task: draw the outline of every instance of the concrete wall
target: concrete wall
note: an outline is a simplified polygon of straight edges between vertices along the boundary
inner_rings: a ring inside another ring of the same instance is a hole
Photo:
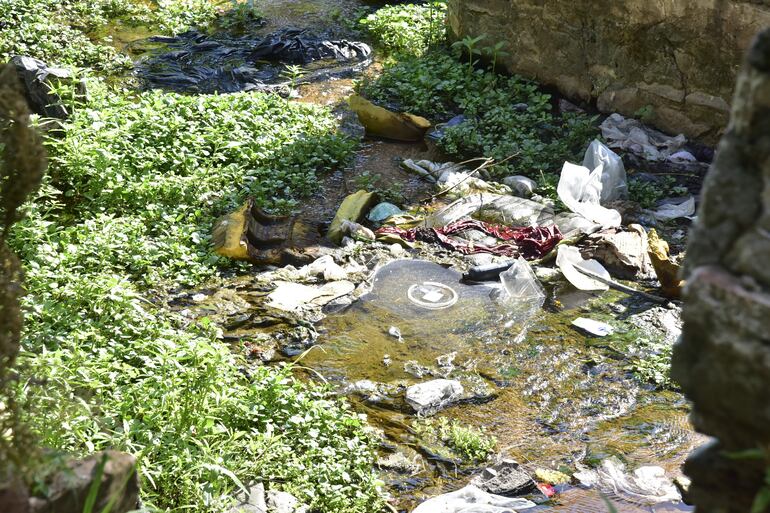
[[[706,142],[715,143],[727,124],[735,81],[744,55],[756,33],[770,25],[770,0],[449,0],[450,33],[457,38],[487,34],[486,45],[506,40],[511,55],[503,59],[508,70],[557,88],[568,97],[583,101],[596,101],[600,111],[631,115],[645,107],[653,107],[648,122],[670,133],[683,133]]]

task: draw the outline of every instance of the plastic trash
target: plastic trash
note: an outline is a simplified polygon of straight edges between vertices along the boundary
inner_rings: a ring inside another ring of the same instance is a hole
[[[447,191],[447,197],[454,199],[460,198],[475,193],[512,194],[511,188],[503,184],[486,181],[474,175],[461,165],[453,162],[440,163],[424,160],[416,162],[410,159],[405,159],[402,164],[406,168],[438,184],[442,191]]]
[[[542,307],[546,297],[544,289],[527,261],[519,257],[508,270],[500,274],[500,280],[506,292],[509,300],[519,302],[527,302]]]
[[[681,501],[681,495],[672,481],[666,477],[664,468],[654,466],[648,466],[640,467],[632,473],[627,473],[624,464],[613,458],[603,461],[599,468],[595,470],[584,470],[573,474],[584,486],[596,488],[603,492],[612,494],[620,498],[650,505],[671,501]]]
[[[637,120],[626,118],[616,113],[609,116],[601,125],[602,136],[611,148],[617,148],[629,151],[649,161],[658,161],[665,160],[670,156],[677,153],[687,142],[686,138],[681,134],[675,137],[670,137],[663,133],[647,127]]]
[[[445,123],[436,125],[435,130],[429,133],[426,137],[434,141],[439,141],[445,137],[447,128],[458,126],[463,123],[467,118],[463,115],[459,115],[454,117]]]
[[[614,333],[614,328],[608,324],[583,317],[573,320],[572,325],[592,335],[599,337],[604,337]]]
[[[427,131],[431,126],[430,122],[422,117],[406,113],[396,113],[375,105],[361,96],[354,94],[349,98],[348,102],[351,108],[357,115],[367,134],[397,141],[414,142],[422,141]]]
[[[505,195],[482,195],[482,202],[474,216],[477,219],[491,223],[517,227],[524,226],[544,226],[552,224],[554,212],[551,207],[529,199]]]
[[[334,243],[339,244],[342,238],[346,233],[343,227],[344,221],[351,221],[357,223],[361,220],[376,202],[376,194],[362,190],[357,191],[357,192],[347,196],[341,204],[331,224],[327,234],[327,238]]]
[[[202,31],[189,30],[172,37],[153,37],[131,43],[133,49],[146,55],[135,64],[135,74],[147,88],[159,88],[192,93],[226,93],[257,90],[267,92],[285,91],[290,82],[285,75],[285,64],[316,64],[307,67],[302,77],[304,83],[336,76],[343,76],[360,71],[372,63],[372,49],[364,43],[344,40],[332,41],[313,34],[306,30],[289,28],[264,36],[236,36],[223,33],[209,34]],[[160,43],[167,46],[161,51],[142,52],[142,45],[152,48]]]
[[[392,216],[402,214],[403,212],[399,207],[391,203],[383,202],[375,206],[366,217],[369,221],[378,225],[385,221]]]
[[[692,217],[695,213],[695,200],[693,196],[688,197],[675,200],[670,200],[664,203],[654,211],[651,212],[653,216],[657,221],[666,222],[679,218],[686,217]]]
[[[473,485],[469,485],[459,490],[431,498],[417,506],[412,513],[513,513],[535,507],[536,504],[528,500],[520,498],[511,498],[487,493]]]
[[[589,146],[584,156],[583,166],[590,170],[596,170],[601,164],[602,168],[601,181],[602,185],[600,199],[600,203],[604,204],[628,197],[627,175],[621,157],[614,152],[600,141],[594,140]]]
[[[557,192],[561,200],[570,210],[583,216],[589,220],[600,224],[606,228],[621,226],[621,214],[615,210],[601,206],[603,165],[601,164],[592,171],[585,167],[565,162],[557,188]]]
[[[609,280],[611,276],[603,266],[595,260],[587,260],[583,259],[578,249],[572,246],[560,246],[558,249],[556,263],[562,273],[569,282],[579,290],[588,291],[604,291],[609,290],[609,286],[606,284],[593,279],[580,272],[576,267],[581,267],[586,269]]]

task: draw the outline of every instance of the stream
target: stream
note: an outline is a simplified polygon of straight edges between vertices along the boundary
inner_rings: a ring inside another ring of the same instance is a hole
[[[643,335],[673,343],[679,312],[613,292],[598,295],[578,292],[562,280],[545,281],[547,298],[542,309],[531,311],[495,300],[495,286],[462,284],[459,279],[469,262],[443,250],[394,256],[382,245],[345,255],[367,268],[356,282],[363,293],[354,301],[305,316],[282,314],[265,306],[266,298],[275,285],[260,275],[223,278],[202,289],[182,293],[168,300],[170,307],[192,318],[209,317],[222,326],[224,338],[234,349],[261,364],[300,360],[297,373],[305,379],[325,380],[382,432],[382,458],[398,453],[414,464],[408,471],[382,467],[383,480],[398,510],[409,510],[426,498],[461,488],[478,467],[464,465],[443,456],[414,429],[419,419],[403,398],[405,387],[436,378],[458,379],[463,385],[468,397],[436,414],[485,431],[496,438],[498,455],[516,460],[529,472],[542,468],[573,472],[579,465],[594,466],[609,457],[618,457],[630,470],[645,465],[660,465],[671,476],[677,476],[686,455],[705,440],[693,431],[688,420],[689,406],[680,393],[644,384],[630,372],[628,355],[634,353],[636,339]],[[365,140],[351,167],[327,177],[300,217],[309,220],[331,220],[342,198],[357,189],[357,176],[378,176],[380,185],[401,184],[407,205],[429,195],[433,187],[399,166],[403,158],[441,160],[441,155],[427,145]],[[256,28],[254,34],[265,35],[287,27],[308,28],[331,39],[353,38],[345,23],[363,9],[378,5],[356,0],[270,0],[262,3],[266,23]],[[354,77],[334,76],[300,85],[297,101],[337,107],[352,91]],[[426,281],[444,283],[458,292],[458,302],[443,310],[425,310],[405,300],[410,285]],[[541,510],[585,513],[608,510],[597,493],[574,488],[565,490]],[[138,56],[151,51],[141,30],[123,31],[117,28],[113,44]],[[618,333],[605,339],[587,336],[570,325],[579,316],[612,323]],[[677,506],[651,506],[618,500],[614,503],[619,512],[680,511]],[[362,380],[379,387],[375,393],[361,391]],[[299,340],[305,345],[294,351],[286,351],[286,343]],[[380,66],[377,58],[365,73],[377,73]]]

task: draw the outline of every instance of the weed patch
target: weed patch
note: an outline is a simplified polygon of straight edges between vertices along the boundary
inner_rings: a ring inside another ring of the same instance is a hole
[[[386,6],[360,20],[361,24],[369,35],[373,37],[382,49],[392,55],[402,55],[421,56],[432,47],[443,43],[446,39],[446,2],[430,2],[424,5],[414,4],[403,4]]]
[[[478,464],[484,462],[497,445],[496,439],[488,434],[482,429],[464,426],[461,422],[442,417],[437,419],[423,419],[416,421],[413,425],[416,435],[423,445],[431,451],[435,452],[438,456],[451,460],[457,460],[467,464]]]
[[[286,210],[317,185],[319,175],[345,162],[355,145],[336,131],[336,122],[327,110],[287,102],[272,95],[250,93],[193,97],[153,91],[136,95],[91,84],[91,103],[76,109],[61,138],[47,139],[52,171],[25,218],[14,230],[11,242],[23,259],[27,273],[26,322],[22,358],[27,380],[18,395],[30,406],[28,422],[49,447],[83,454],[110,447],[139,455],[146,506],[177,511],[218,511],[226,508],[229,494],[242,483],[258,479],[280,486],[320,511],[360,512],[377,510],[379,499],[372,470],[373,444],[363,420],[318,388],[293,381],[287,369],[255,369],[248,378],[240,369],[241,363],[219,339],[219,330],[209,322],[194,323],[153,303],[147,291],[198,284],[216,273],[223,263],[209,251],[209,232],[216,216],[238,205],[249,193],[263,206]]]
[[[542,93],[535,84],[514,76],[508,77],[461,63],[444,50],[420,58],[408,57],[386,68],[382,76],[373,81],[359,83],[359,88],[364,95],[376,102],[397,104],[402,110],[427,117],[435,121],[445,121],[456,114],[462,114],[467,118],[462,124],[445,129],[446,136],[438,143],[442,149],[455,158],[462,159],[484,156],[501,160],[512,155],[516,155],[507,165],[495,167],[495,172],[501,175],[513,172],[538,178],[540,170],[549,173],[559,172],[565,160],[580,161],[587,141],[596,135],[595,118],[579,114],[567,114],[560,116],[553,114],[549,95]]]

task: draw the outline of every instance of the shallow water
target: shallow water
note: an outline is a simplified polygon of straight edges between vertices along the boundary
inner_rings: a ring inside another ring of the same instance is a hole
[[[515,458],[530,468],[574,468],[576,463],[595,463],[610,456],[618,456],[632,468],[652,464],[660,465],[675,476],[685,455],[703,440],[693,432],[687,419],[688,405],[678,392],[656,391],[643,385],[625,370],[626,359],[601,341],[584,336],[569,325],[575,317],[595,314],[600,318],[611,318],[602,305],[627,300],[614,292],[588,301],[571,291],[573,305],[565,309],[559,299],[559,287],[551,288],[548,308],[529,317],[529,312],[506,312],[505,305],[493,301],[490,287],[460,285],[460,274],[433,264],[409,265],[397,261],[395,272],[375,280],[373,291],[342,313],[327,317],[319,324],[319,348],[304,356],[301,363],[325,377],[340,390],[361,379],[403,387],[444,376],[487,389],[485,398],[448,408],[437,415],[460,420],[463,424],[484,428],[498,439],[498,448],[502,455]],[[399,398],[373,402],[358,398],[356,403],[376,427],[381,427],[390,443],[421,449],[410,427],[415,419],[412,410]],[[430,454],[422,449],[429,468],[415,479],[394,480],[391,485],[407,490],[401,494],[405,505],[443,490],[457,488],[464,469],[448,468],[442,462],[430,461]],[[410,303],[406,294],[409,284],[428,279],[449,284],[458,290],[461,300],[453,307],[437,311],[423,310]],[[411,361],[434,372],[419,378],[404,370]],[[454,352],[453,369],[438,365],[437,358]],[[388,333],[392,325],[399,328],[403,341]]]
[[[594,464],[609,456],[618,456],[631,467],[653,464],[662,466],[675,476],[686,454],[704,440],[693,432],[687,417],[690,408],[679,392],[658,391],[637,381],[626,368],[629,362],[620,345],[585,336],[569,325],[578,316],[620,323],[622,318],[612,306],[622,305],[626,316],[649,307],[612,291],[599,297],[576,291],[564,282],[550,285],[545,307],[535,312],[510,312],[489,287],[461,285],[459,273],[429,264],[420,269],[395,267],[375,280],[373,292],[342,311],[328,316],[317,325],[317,346],[302,357],[301,365],[314,371],[300,374],[314,380],[320,374],[342,393],[346,386],[361,379],[392,385],[392,393],[377,403],[351,395],[355,409],[367,414],[371,424],[385,433],[384,453],[399,450],[419,459],[422,470],[409,475],[385,474],[386,481],[399,506],[406,509],[427,496],[459,488],[472,470],[439,460],[420,444],[413,430],[414,413],[403,400],[403,387],[438,377],[458,378],[478,395],[441,412],[437,416],[457,419],[467,426],[482,427],[497,438],[499,453],[516,459],[530,470],[540,467],[569,470],[577,464]],[[367,141],[350,167],[326,178],[302,216],[314,221],[331,219],[343,196],[360,188],[362,175],[375,176],[379,186],[399,185],[408,204],[426,197],[432,187],[399,167],[401,159],[441,158],[427,146]],[[247,276],[224,281],[217,291],[209,290],[213,301],[195,307],[225,327],[225,337],[238,352],[260,350],[262,340],[296,321],[264,314],[264,289],[257,289]],[[374,4],[353,0],[271,0],[262,3],[267,25],[258,29],[266,33],[288,26],[322,30],[331,37],[346,37],[355,13]],[[448,284],[458,291],[458,303],[444,310],[423,310],[410,303],[405,294],[418,277],[422,281],[436,281]],[[323,81],[301,86],[298,101],[335,106],[352,92],[352,79]],[[595,495],[570,490],[553,511],[605,511],[603,502]],[[653,511],[628,504],[618,507],[618,511]],[[120,40],[123,44],[148,35],[139,31]],[[449,367],[436,360],[456,352]],[[400,330],[402,341],[389,333],[394,326]],[[192,303],[182,301],[178,308],[192,308]],[[415,369],[429,373],[418,379]]]

